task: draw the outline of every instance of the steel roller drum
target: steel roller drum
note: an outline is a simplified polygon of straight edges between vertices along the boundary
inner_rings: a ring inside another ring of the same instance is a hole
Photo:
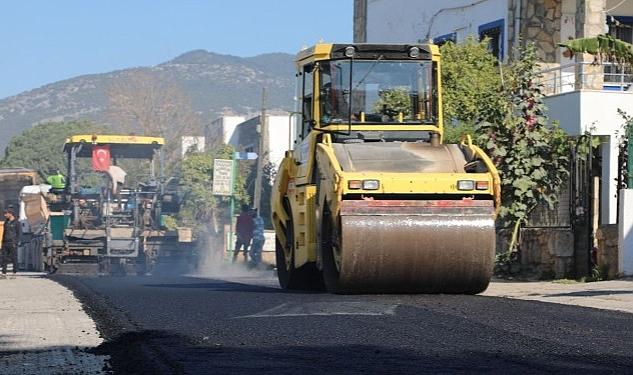
[[[344,201],[341,210],[338,293],[466,293],[473,294],[481,292],[488,286],[493,271],[495,246],[494,207],[492,201],[475,200],[403,201]]]

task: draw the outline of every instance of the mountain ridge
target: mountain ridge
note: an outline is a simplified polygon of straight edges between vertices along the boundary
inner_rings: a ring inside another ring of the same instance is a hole
[[[224,113],[252,114],[257,112],[261,104],[261,89],[267,87],[267,107],[271,109],[291,109],[294,86],[293,79],[294,75],[293,56],[285,53],[273,52],[250,57],[231,56],[199,49],[183,53],[165,62],[149,67],[140,66],[100,73],[86,74],[47,84],[0,100],[0,152],[4,149],[12,137],[39,123],[76,120],[87,120],[100,124],[111,126],[117,115],[112,105],[112,88],[129,85],[130,77],[137,76],[158,87],[167,85],[181,91],[188,101],[193,111],[203,125],[209,123],[216,117]]]

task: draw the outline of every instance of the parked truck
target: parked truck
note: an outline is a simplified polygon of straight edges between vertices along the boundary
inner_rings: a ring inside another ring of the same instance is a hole
[[[37,271],[42,270],[42,261],[41,257],[43,242],[45,238],[45,229],[37,223],[33,221],[33,226],[29,225],[22,202],[22,193],[25,187],[35,185],[40,182],[40,177],[36,171],[24,168],[4,168],[0,170],[0,212],[9,207],[13,207],[16,215],[20,220],[23,234],[20,245],[18,249],[18,267],[22,270],[28,270]],[[0,217],[0,244],[2,235],[4,217]]]

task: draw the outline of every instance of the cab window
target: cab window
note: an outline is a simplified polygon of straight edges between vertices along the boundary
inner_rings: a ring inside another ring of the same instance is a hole
[[[313,65],[310,64],[303,67],[303,84],[302,107],[302,127],[301,138],[306,138],[310,130],[310,125],[313,119],[313,74],[312,76],[313,69]]]

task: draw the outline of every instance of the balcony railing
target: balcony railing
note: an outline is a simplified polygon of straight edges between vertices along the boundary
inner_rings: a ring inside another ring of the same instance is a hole
[[[625,68],[618,64],[610,63],[603,63],[599,65],[589,62],[577,62],[562,65],[542,70],[538,73],[541,75],[540,83],[543,84],[543,93],[546,95],[552,95],[567,92],[586,89],[595,90],[618,91],[629,91],[633,92],[633,71],[629,68]]]

